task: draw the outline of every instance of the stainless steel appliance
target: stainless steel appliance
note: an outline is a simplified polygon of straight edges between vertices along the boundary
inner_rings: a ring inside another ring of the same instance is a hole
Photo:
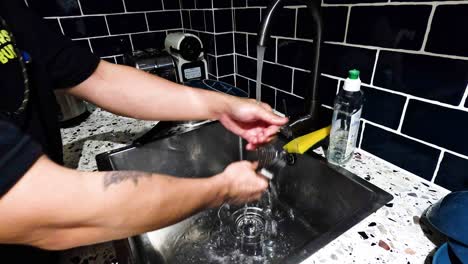
[[[56,90],[55,95],[58,103],[60,107],[60,110],[58,118],[60,127],[64,128],[71,127],[77,125],[86,119],[91,113],[88,111],[86,103],[82,100],[65,93],[64,91],[60,90]]]
[[[144,50],[137,50],[130,53],[124,55],[124,64],[144,71],[161,77],[175,82],[180,82],[177,74],[174,60],[169,53],[165,51],[161,51],[154,49],[149,48]]]
[[[191,80],[199,80],[208,79],[207,67],[207,63],[204,57],[203,44],[201,40],[195,35],[187,33],[179,32],[168,34],[165,40],[165,50],[172,55],[177,65],[177,71],[181,82],[184,83]]]

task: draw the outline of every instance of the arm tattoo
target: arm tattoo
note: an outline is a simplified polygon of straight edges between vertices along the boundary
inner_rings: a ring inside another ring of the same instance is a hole
[[[130,180],[135,184],[135,187],[138,183],[138,180],[143,177],[151,177],[152,175],[153,174],[143,172],[131,171],[110,171],[110,172],[105,173],[103,182],[105,190],[111,186],[111,185],[118,184],[125,181]]]

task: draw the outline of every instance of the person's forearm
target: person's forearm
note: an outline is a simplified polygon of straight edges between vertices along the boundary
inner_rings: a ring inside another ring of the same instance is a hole
[[[127,66],[116,65],[102,61],[93,75],[81,84],[69,90],[70,93],[85,99],[111,112],[124,116],[147,120],[194,120],[215,119],[219,118],[220,113],[228,106],[227,102],[231,97],[220,93],[212,92],[200,89],[192,89]]]
[[[4,219],[14,222],[19,230],[13,230],[2,222],[0,229],[1,242],[11,242],[16,239],[16,243],[28,244],[48,249],[63,249],[117,239],[123,238],[164,227],[177,222],[205,208],[216,206],[223,202],[225,190],[217,177],[202,179],[183,179],[140,172],[79,172],[64,168],[54,164],[46,158],[41,158],[10,192],[1,199],[0,208]],[[15,206],[10,205],[17,202]]]

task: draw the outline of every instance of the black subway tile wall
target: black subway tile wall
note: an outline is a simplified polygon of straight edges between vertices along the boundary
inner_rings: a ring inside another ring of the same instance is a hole
[[[97,55],[108,61],[122,63],[122,55],[135,49],[154,48],[163,49],[165,36],[170,32],[183,31],[182,13],[178,0],[98,0],[69,0],[65,1],[45,0],[25,0],[29,7],[45,18],[46,22],[55,30],[74,40],[79,44],[88,48]]]
[[[462,123],[468,122],[468,112],[457,109],[445,107],[441,107],[437,105],[416,100],[410,100],[407,108],[402,130],[402,132],[408,135],[437,145],[452,151],[454,151],[468,156],[468,140],[464,140],[464,138],[468,133],[468,126]]]
[[[362,117],[362,139],[360,148],[419,176],[453,190],[468,189],[468,175],[451,168],[461,168],[468,165],[468,26],[468,1],[364,0],[322,0],[323,37],[318,94],[323,106],[324,118],[330,120],[332,107],[337,90],[342,87],[348,71],[354,67],[360,70],[366,99]],[[283,111],[282,101],[286,100],[290,112],[296,115],[304,114],[303,101],[311,82],[309,71],[314,57],[313,42],[314,29],[311,17],[305,6],[295,3],[286,3],[286,7],[273,18],[271,39],[268,43],[262,73],[262,100],[269,103],[278,110]],[[233,0],[235,40],[236,85],[255,97],[257,44],[257,32],[259,28],[259,16],[264,16],[269,1],[253,0]]]
[[[208,61],[210,72],[209,77],[212,78],[235,84],[235,47],[237,42],[241,42],[243,39],[236,39],[234,32],[234,12],[231,0],[181,0],[182,13],[186,12],[188,18],[183,20],[189,20],[190,23],[184,23],[184,31],[193,34],[198,35],[204,44],[205,53],[211,57]],[[244,35],[244,51],[246,54],[247,43]]]
[[[125,6],[127,10],[127,11],[132,12],[144,11],[153,10],[163,10],[162,2],[160,1],[137,0],[136,0],[124,0]]]
[[[29,0],[28,2],[29,6],[35,10],[38,14],[44,17],[63,16],[75,16],[81,14],[78,2],[78,0],[65,1],[47,0]]]
[[[133,34],[132,37],[132,41],[134,49],[140,50],[142,49],[153,48],[160,49],[160,50],[164,49],[164,41],[166,36],[166,32],[162,31],[163,32],[153,32],[145,33]]]
[[[419,97],[449,104],[456,106],[460,104],[463,99],[463,95],[466,89],[468,77],[468,60],[464,59],[456,59],[400,52],[386,51],[381,51],[377,62],[377,66],[374,79],[374,85],[395,91]]]
[[[421,48],[426,30],[432,6],[426,5],[397,5],[395,6],[359,6],[353,7],[349,20],[347,40],[349,43],[383,47],[400,49],[417,50]]]
[[[393,132],[382,129],[367,123],[364,128],[364,132],[361,147],[367,151],[379,157],[420,176],[428,180],[431,180],[439,158],[440,151],[436,149],[397,134]]]
[[[445,6],[439,6],[435,12],[427,45],[427,51],[437,53],[456,55],[468,57],[468,5],[447,5]],[[458,25],[460,26],[453,26]]]
[[[146,20],[145,14],[141,13],[132,14],[112,15],[107,16],[107,20],[109,28],[111,34],[122,34],[136,32],[143,32],[148,30],[148,26]]]
[[[335,95],[343,85],[348,70],[355,68],[360,70],[366,100],[361,121],[362,138],[360,148],[419,176],[452,190],[468,189],[468,175],[462,172],[468,164],[468,44],[468,0],[455,1],[387,0],[322,0],[323,36],[318,94],[323,106],[320,111],[325,124],[330,122]],[[257,32],[270,0],[73,0],[67,1],[27,0],[29,6],[45,17],[51,28],[63,33],[108,61],[122,62],[122,54],[131,50],[151,47],[163,48],[165,36],[171,32],[183,31],[197,35],[202,40],[209,68],[209,77],[233,84],[248,93],[251,98],[256,97],[257,55]],[[312,80],[309,72],[314,58],[313,44],[314,26],[308,10],[297,1],[290,1],[276,16],[271,27],[272,36],[267,42],[262,82],[262,99],[280,111],[284,111],[283,100],[287,106],[289,115],[298,116],[305,112],[304,98]]]
[[[461,157],[448,153],[444,153],[442,161],[440,165],[438,177],[435,179],[435,183],[440,185],[448,189],[455,191],[463,191],[467,189],[468,185],[468,179],[466,176],[466,169],[468,166],[468,161]]]
[[[321,71],[322,73],[340,77],[346,77],[349,69],[355,68],[361,70],[361,80],[365,83],[370,83],[376,56],[376,50],[358,47],[347,46],[338,44],[325,43],[322,47],[321,56]]]
[[[363,110],[362,117],[365,119],[376,123],[396,130],[399,126],[402,113],[406,102],[406,97],[376,89],[364,86],[363,85],[362,89],[365,95],[365,107]]]
[[[90,16],[86,17],[77,17],[67,18],[61,19],[61,25],[65,34],[71,38],[83,38],[101,36],[109,35],[106,22],[104,16]]]
[[[84,15],[93,14],[101,14],[116,13],[120,13],[125,12],[125,6],[123,1],[121,0],[102,0],[98,1],[92,0],[75,0],[80,2],[81,6],[82,12]],[[61,2],[66,2],[64,1],[54,1],[58,3]]]
[[[165,30],[170,29],[177,29],[182,28],[182,23],[181,12],[179,11],[166,11],[162,12],[156,12],[148,13],[146,14],[148,25],[150,30],[157,31]]]

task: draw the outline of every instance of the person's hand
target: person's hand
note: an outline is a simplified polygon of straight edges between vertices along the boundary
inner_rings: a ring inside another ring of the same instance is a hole
[[[268,181],[263,177],[256,173],[257,164],[247,161],[241,161],[239,162],[233,163],[226,168],[222,173],[216,176],[217,180],[221,181],[221,186],[224,186],[223,202],[228,204],[239,205],[254,201],[259,200],[264,192],[268,187]]]
[[[246,147],[249,150],[255,150],[258,146],[269,142],[279,130],[280,127],[288,122],[288,119],[279,116],[273,113],[272,109],[268,104],[262,103],[258,103],[252,99],[244,99],[232,97],[228,104],[227,110],[221,114],[219,121],[229,130],[245,139],[248,143]]]

